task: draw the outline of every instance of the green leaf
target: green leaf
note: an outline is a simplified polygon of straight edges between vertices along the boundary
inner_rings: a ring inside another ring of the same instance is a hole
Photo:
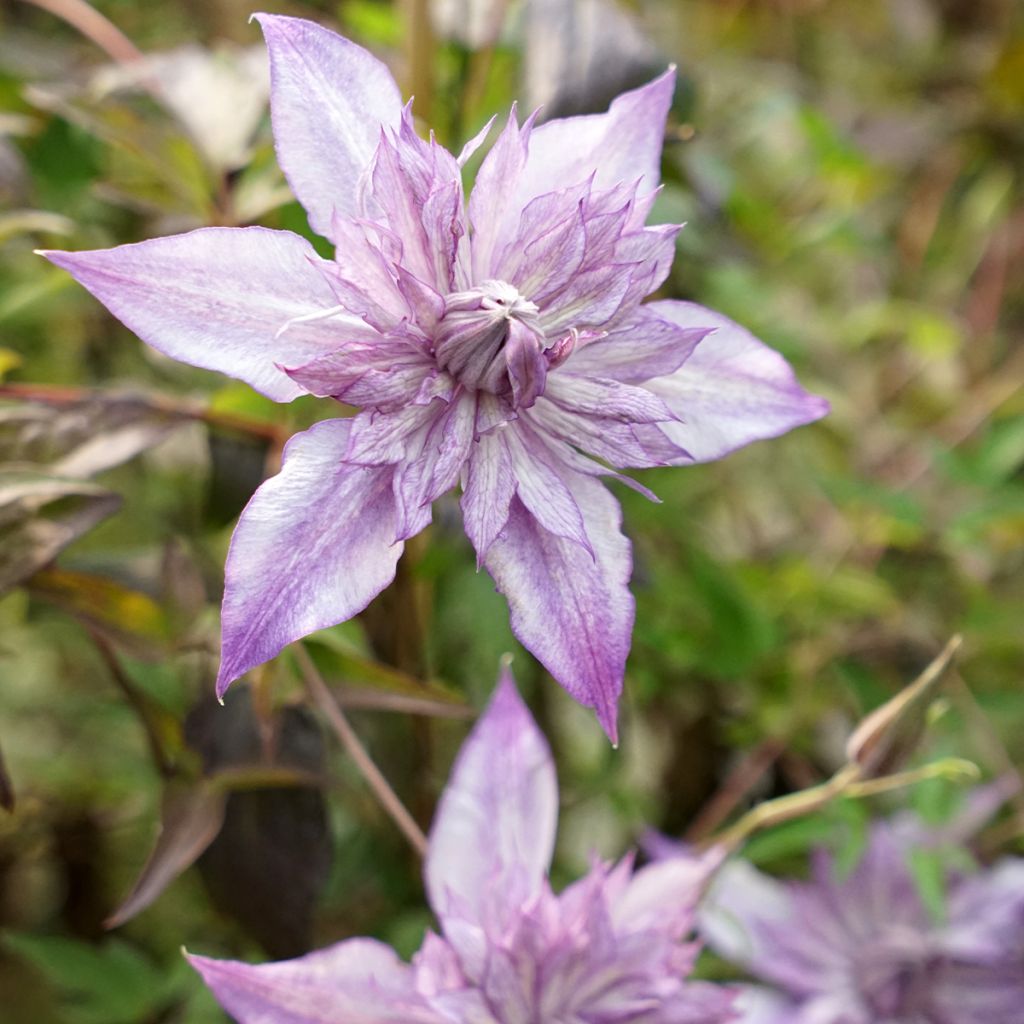
[[[348,33],[364,45],[396,48],[402,42],[402,25],[398,7],[392,4],[382,3],[377,0],[348,0],[341,6],[340,17]]]
[[[946,866],[941,852],[924,848],[915,848],[908,853],[908,866],[919,896],[935,922],[942,922],[946,915]]]
[[[30,592],[64,609],[104,635],[116,640],[141,657],[156,658],[165,656],[170,638],[170,627],[162,607],[148,595],[106,578],[87,573],[58,569],[47,569],[33,575],[27,582]]]
[[[75,1024],[135,1024],[151,1016],[171,999],[182,984],[181,972],[164,973],[131,946],[115,939],[98,947],[65,937],[8,933],[3,936],[2,943],[7,949],[30,963],[45,975],[58,991],[65,1008],[67,1019]]]

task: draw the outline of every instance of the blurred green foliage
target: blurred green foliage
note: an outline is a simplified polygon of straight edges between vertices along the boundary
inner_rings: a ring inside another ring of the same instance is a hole
[[[969,757],[997,775],[1024,760],[1024,10],[1011,0],[638,0],[627,6],[681,76],[655,219],[687,221],[666,295],[699,300],[746,324],[793,362],[806,386],[834,403],[827,421],[706,466],[644,474],[662,505],[622,489],[626,527],[635,544],[637,617],[619,752],[521,650],[514,667],[557,752],[565,807],[555,878],[573,878],[593,849],[618,856],[645,826],[702,835],[754,801],[819,783],[843,762],[843,741],[859,719],[904,687],[957,631],[965,648],[916,757]],[[311,399],[278,407],[238,385],[156,356],[32,249],[102,247],[211,223],[259,223],[310,233],[275,166],[267,116],[257,107],[246,137],[228,152],[225,123],[182,118],[138,89],[112,88],[104,54],[50,14],[13,1],[0,8],[0,497],[0,748],[17,803],[0,821],[0,1022],[206,1023],[222,1019],[177,951],[259,957],[258,932],[202,886],[224,875],[209,856],[113,935],[102,927],[142,870],[168,785],[207,786],[215,769],[193,730],[213,684],[221,570],[232,523],[253,489],[276,465],[284,438],[336,408]],[[310,646],[323,673],[352,702],[356,727],[415,815],[426,824],[471,708],[485,701],[511,638],[504,603],[475,565],[450,499],[394,588],[358,620],[319,635]],[[426,924],[417,865],[345,759],[280,739],[304,694],[288,655],[252,674],[249,699],[232,690],[222,717],[251,706],[250,732],[229,740],[227,793],[263,793],[260,830],[313,828],[325,812],[328,861],[286,843],[267,887],[290,913],[289,880],[318,906],[304,942],[373,933],[411,950]],[[382,0],[267,5],[335,25],[392,60],[399,74],[432,76],[417,113],[455,148],[516,96],[526,55],[513,31],[480,51],[452,39],[408,40],[402,8]],[[259,90],[260,70],[240,55],[260,40],[238,0],[108,0],[95,4],[147,54],[198,44],[226,77],[202,79],[186,113],[211,89]],[[879,802],[843,802],[755,837],[748,855],[769,866],[799,864],[809,846],[845,836],[854,857],[869,812],[895,803],[948,808],[950,784],[935,781]],[[432,701],[427,715],[394,714],[398,697]],[[935,871],[920,863],[921,887],[932,893]]]

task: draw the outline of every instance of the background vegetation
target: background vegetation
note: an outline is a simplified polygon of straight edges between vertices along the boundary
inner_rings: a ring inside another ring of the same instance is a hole
[[[615,10],[572,0],[439,1],[430,24],[419,0],[269,3],[264,8],[312,17],[381,52],[417,100],[417,114],[454,148],[518,95],[553,112],[601,109],[612,95],[674,60],[681,71],[656,219],[687,221],[666,295],[699,300],[745,323],[794,362],[805,385],[834,403],[828,420],[708,466],[642,474],[663,505],[620,492],[636,554],[637,619],[619,752],[511,639],[504,602],[476,569],[451,498],[389,591],[356,621],[315,636],[308,648],[377,761],[424,826],[469,718],[490,693],[501,652],[515,651],[515,672],[556,749],[565,803],[555,877],[574,878],[593,850],[616,857],[648,826],[699,840],[756,801],[811,786],[835,772],[854,723],[903,688],[958,632],[965,640],[911,756],[913,765],[959,755],[1000,776],[1024,758],[1024,7],[1010,0],[645,0]],[[410,951],[427,923],[416,861],[307,701],[294,658],[286,654],[231,690],[225,710],[212,701],[221,570],[232,523],[254,487],[275,469],[285,437],[337,408],[311,399],[277,407],[242,386],[154,355],[33,248],[97,248],[208,224],[260,223],[310,233],[273,162],[260,35],[241,0],[104,0],[95,6],[126,34],[91,41],[48,10],[75,4],[0,3],[0,747],[4,761],[0,818],[0,1021],[16,1024],[205,1024],[223,1019],[178,950],[251,958],[287,956],[353,934],[376,934]],[[797,871],[810,844],[855,846],[868,815],[911,804],[930,817],[947,813],[957,788],[940,779],[870,801],[845,801],[758,835],[747,854],[770,867]],[[1021,810],[982,837],[984,850],[1021,849]],[[156,862],[127,908],[162,815],[165,827]]]

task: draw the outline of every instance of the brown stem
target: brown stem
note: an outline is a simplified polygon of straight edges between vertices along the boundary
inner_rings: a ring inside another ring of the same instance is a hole
[[[342,708],[398,713],[430,718],[442,718],[460,720],[474,719],[476,712],[472,708],[460,703],[452,703],[427,697],[419,697],[396,693],[383,692],[370,688],[360,689],[347,687],[344,693],[335,694],[335,699]]]
[[[236,431],[265,439],[273,445],[283,443],[285,436],[282,430],[276,425],[232,414],[220,413],[209,410],[200,403],[158,395],[110,394],[101,390],[30,383],[5,383],[0,386],[0,399],[24,401],[35,401],[57,406],[72,405],[80,402],[108,397],[114,399],[129,397],[159,413],[202,421],[209,425]]]
[[[324,715],[347,752],[380,803],[418,854],[424,858],[427,851],[427,838],[404,806],[359,739],[324,681],[307,651],[301,643],[296,643],[292,648],[309,695]]]
[[[21,0],[48,12],[66,22],[101,49],[117,63],[130,65],[143,59],[144,55],[120,29],[84,0]]]
[[[125,671],[112,646],[95,630],[89,629],[88,633],[102,659],[106,665],[113,680],[139,718],[144,730],[154,763],[161,777],[167,779],[172,777],[175,771],[174,764],[165,749],[158,724]]]
[[[743,757],[730,772],[722,784],[701,809],[686,833],[685,839],[690,842],[698,842],[718,828],[775,762],[785,749],[785,744],[776,738],[768,738]]]

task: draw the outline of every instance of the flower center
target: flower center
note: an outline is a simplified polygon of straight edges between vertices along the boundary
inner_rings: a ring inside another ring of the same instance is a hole
[[[449,294],[445,299],[445,310],[434,337],[434,353],[439,367],[449,372],[469,389],[485,391],[509,398],[516,407],[529,407],[543,391],[548,367],[545,338],[540,324],[538,307],[519,293],[515,287],[505,282],[490,280],[473,289]]]

